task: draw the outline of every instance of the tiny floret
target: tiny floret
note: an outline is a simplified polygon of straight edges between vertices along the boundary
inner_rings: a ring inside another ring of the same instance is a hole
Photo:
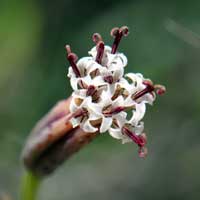
[[[128,63],[127,57],[124,54],[117,51],[121,38],[128,35],[128,27],[125,26],[112,29],[111,36],[115,38],[112,47],[105,45],[100,34],[95,33],[92,38],[95,44],[95,46],[88,52],[89,56],[79,59],[71,50],[70,46],[66,44],[67,58],[70,64],[68,72],[72,89],[74,90],[70,106],[70,111],[72,114],[71,122],[74,128],[78,126],[86,132],[98,132],[102,133],[107,132],[114,138],[122,140],[122,143],[135,142],[139,148],[138,152],[140,157],[145,157],[147,153],[146,144],[147,139],[144,130],[144,124],[142,120],[145,114],[147,104],[153,105],[157,94],[162,95],[166,90],[164,86],[156,84],[155,86],[150,79],[145,79],[141,73],[132,73],[124,74],[124,69]]]

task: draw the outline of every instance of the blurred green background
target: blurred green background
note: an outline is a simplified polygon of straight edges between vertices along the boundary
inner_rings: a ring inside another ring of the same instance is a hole
[[[72,91],[67,76],[67,68],[68,64],[65,57],[64,45],[68,42],[79,57],[87,55],[87,51],[93,46],[91,38],[92,33],[97,32],[101,33],[106,43],[112,45],[112,39],[109,34],[111,27],[126,25],[130,28],[130,35],[121,42],[119,50],[126,54],[129,60],[129,64],[125,71],[140,72],[158,83],[164,84],[167,88],[166,96],[158,97],[153,107],[148,106],[148,111],[145,117],[145,129],[148,136],[148,143],[149,155],[145,160],[138,158],[136,145],[132,144],[122,145],[117,141],[105,134],[98,138],[61,167],[50,177],[43,182],[38,199],[43,200],[52,200],[113,199],[118,200],[125,199],[129,200],[169,199],[173,200],[200,199],[200,161],[199,157],[200,149],[199,141],[200,137],[200,94],[199,90],[200,62],[200,0],[183,1],[167,1],[117,0],[103,1],[87,0],[71,0],[49,1],[23,0],[17,1],[1,0],[0,5],[0,196],[1,200],[6,196],[10,196],[12,200],[17,198],[21,173],[23,173],[23,167],[20,161],[20,153],[28,133],[35,123],[41,117],[59,100],[68,97]]]

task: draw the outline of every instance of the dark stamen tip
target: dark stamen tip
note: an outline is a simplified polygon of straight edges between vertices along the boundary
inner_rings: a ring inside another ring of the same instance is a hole
[[[68,45],[65,45],[65,48],[68,54],[72,53],[71,52],[71,49],[70,45],[66,44]]]
[[[154,86],[157,94],[159,95],[163,95],[166,91],[166,90],[165,86],[161,85],[156,85]]]
[[[123,36],[127,36],[129,33],[129,28],[127,26],[123,26],[120,28],[120,32],[121,32]]]
[[[93,42],[96,44],[98,44],[101,40],[102,42],[102,38],[100,34],[98,33],[94,33],[92,37]]]
[[[145,147],[140,147],[138,151],[139,157],[141,158],[145,158],[147,156],[148,152],[147,148]]]
[[[66,45],[65,48],[67,52],[67,59],[70,60],[74,60],[72,61],[76,62],[78,58],[76,54],[71,51],[71,49],[70,45]]]
[[[111,31],[110,34],[112,37],[116,37],[117,35],[118,33],[119,35],[119,28],[118,27],[114,27]]]
[[[115,38],[113,43],[111,53],[114,54],[115,54],[117,50],[122,37],[123,36],[127,36],[129,32],[128,29],[128,27],[127,26],[123,26],[120,28],[113,28],[111,31],[111,36]]]

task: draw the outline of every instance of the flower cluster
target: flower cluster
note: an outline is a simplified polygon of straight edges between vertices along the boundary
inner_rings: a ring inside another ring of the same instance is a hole
[[[127,59],[125,55],[117,51],[120,41],[123,36],[127,36],[129,32],[127,27],[125,26],[119,28],[115,28],[111,30],[111,34],[114,38],[113,47],[105,46],[101,36],[96,32],[93,36],[93,41],[97,44],[88,52],[89,56],[78,60],[76,54],[72,53],[69,45],[66,45],[67,54],[67,58],[70,64],[68,75],[73,91],[70,107],[70,111],[72,114],[71,122],[74,127],[79,126],[86,132],[98,132],[103,133],[107,131],[114,138],[122,140],[122,143],[133,141],[139,146],[139,156],[143,157],[148,153],[145,147],[146,141],[146,136],[143,132],[144,127],[144,123],[141,121],[144,116],[146,109],[146,104],[152,104],[157,94],[163,94],[165,91],[165,87],[160,85],[154,85],[152,81],[144,78],[142,74],[138,73],[129,73],[124,76],[124,69],[127,65]]]

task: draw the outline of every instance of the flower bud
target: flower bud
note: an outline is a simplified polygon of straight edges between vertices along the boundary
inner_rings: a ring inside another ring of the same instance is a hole
[[[69,99],[61,101],[55,105],[49,113],[37,123],[35,127],[31,132],[28,138],[22,153],[22,159],[26,168],[31,171],[38,176],[45,176],[50,174],[58,167],[67,159],[76,152],[80,149],[86,144],[90,142],[97,134],[86,133],[78,127],[74,129],[69,121],[71,119],[71,115],[69,111],[69,106],[71,99],[70,97]]]

